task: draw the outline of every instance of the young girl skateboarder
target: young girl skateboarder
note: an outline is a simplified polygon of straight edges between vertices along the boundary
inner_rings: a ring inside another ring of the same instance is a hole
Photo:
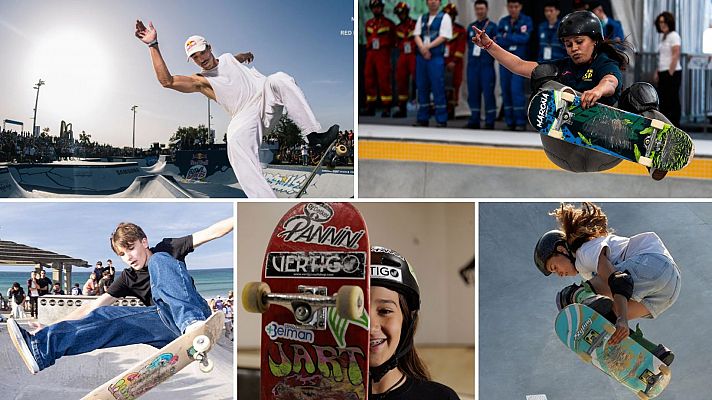
[[[679,270],[661,239],[653,231],[626,237],[614,235],[608,225],[607,217],[600,207],[592,203],[584,202],[580,209],[566,203],[551,213],[559,222],[560,230],[547,231],[535,245],[534,260],[538,269],[546,276],[555,273],[562,277],[579,275],[586,281],[581,285],[574,284],[563,289],[557,296],[557,306],[561,309],[570,303],[582,303],[588,305],[615,324],[616,330],[609,343],[613,345],[629,336],[669,366],[674,358],[673,353],[663,345],[656,345],[644,339],[639,328],[631,332],[628,325],[629,321],[638,318],[656,318],[669,308],[678,298],[681,283]]]
[[[369,400],[407,400],[430,399],[452,400],[460,398],[451,388],[430,380],[428,369],[420,358],[412,342],[417,328],[420,297],[418,284],[413,270],[401,255],[387,248],[374,246],[371,250],[370,343],[369,365],[370,381],[370,389]]]

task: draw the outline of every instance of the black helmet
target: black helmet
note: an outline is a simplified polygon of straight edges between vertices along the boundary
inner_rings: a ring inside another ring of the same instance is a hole
[[[384,5],[384,4],[382,0],[370,0],[369,6],[370,8],[379,7],[383,7]]]
[[[535,247],[534,254],[534,261],[537,267],[544,275],[548,276],[552,273],[546,269],[546,262],[553,254],[562,254],[571,258],[570,254],[566,254],[562,253],[557,250],[557,245],[563,245],[568,251],[569,249],[564,232],[557,230],[552,230],[545,233],[538,241]]]
[[[388,248],[377,246],[371,247],[371,285],[385,287],[404,295],[411,312],[420,309],[420,299],[419,288],[416,276],[413,270],[403,256],[396,252]]]
[[[595,40],[603,40],[603,30],[601,22],[591,11],[576,11],[567,15],[562,19],[557,32],[558,37],[562,42],[564,37],[579,35],[585,35],[590,37]]]

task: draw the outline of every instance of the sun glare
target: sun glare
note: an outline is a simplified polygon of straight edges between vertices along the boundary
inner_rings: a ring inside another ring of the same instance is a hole
[[[63,118],[73,118],[101,107],[102,99],[106,94],[110,84],[109,62],[108,53],[105,49],[108,44],[101,45],[98,39],[90,34],[68,30],[58,30],[38,41],[34,52],[30,58],[28,71],[31,75],[35,84],[39,78],[46,82],[46,86],[41,89],[41,95],[43,106]]]

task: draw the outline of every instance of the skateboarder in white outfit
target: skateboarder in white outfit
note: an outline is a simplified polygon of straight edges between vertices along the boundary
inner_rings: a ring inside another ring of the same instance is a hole
[[[158,48],[157,33],[151,22],[147,28],[141,21],[137,19],[135,36],[148,45],[154,69],[161,86],[185,93],[199,92],[221,105],[233,117],[227,129],[228,158],[242,188],[248,197],[272,198],[276,196],[264,178],[259,160],[258,151],[264,130],[270,130],[279,119],[284,107],[303,134],[321,131],[322,127],[315,117],[303,93],[291,76],[281,72],[266,77],[255,69],[243,65],[254,60],[251,53],[232,54],[226,53],[215,58],[207,41],[202,36],[190,36],[185,43],[186,56],[203,69],[200,73],[189,76],[174,76],[170,74]],[[333,125],[328,131],[318,135],[321,143],[330,143],[338,136],[338,125]]]

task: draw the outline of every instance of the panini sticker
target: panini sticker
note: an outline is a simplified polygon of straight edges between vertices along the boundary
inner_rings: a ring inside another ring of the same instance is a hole
[[[267,254],[265,277],[301,278],[310,277],[348,279],[364,279],[366,252],[272,252]]]
[[[351,227],[347,226],[339,229],[333,226],[324,225],[333,218],[334,212],[330,205],[326,203],[306,203],[303,209],[303,214],[294,216],[286,220],[281,227],[283,230],[276,235],[286,242],[306,243],[353,249],[358,249],[360,240],[365,236],[365,229],[354,232]]]

